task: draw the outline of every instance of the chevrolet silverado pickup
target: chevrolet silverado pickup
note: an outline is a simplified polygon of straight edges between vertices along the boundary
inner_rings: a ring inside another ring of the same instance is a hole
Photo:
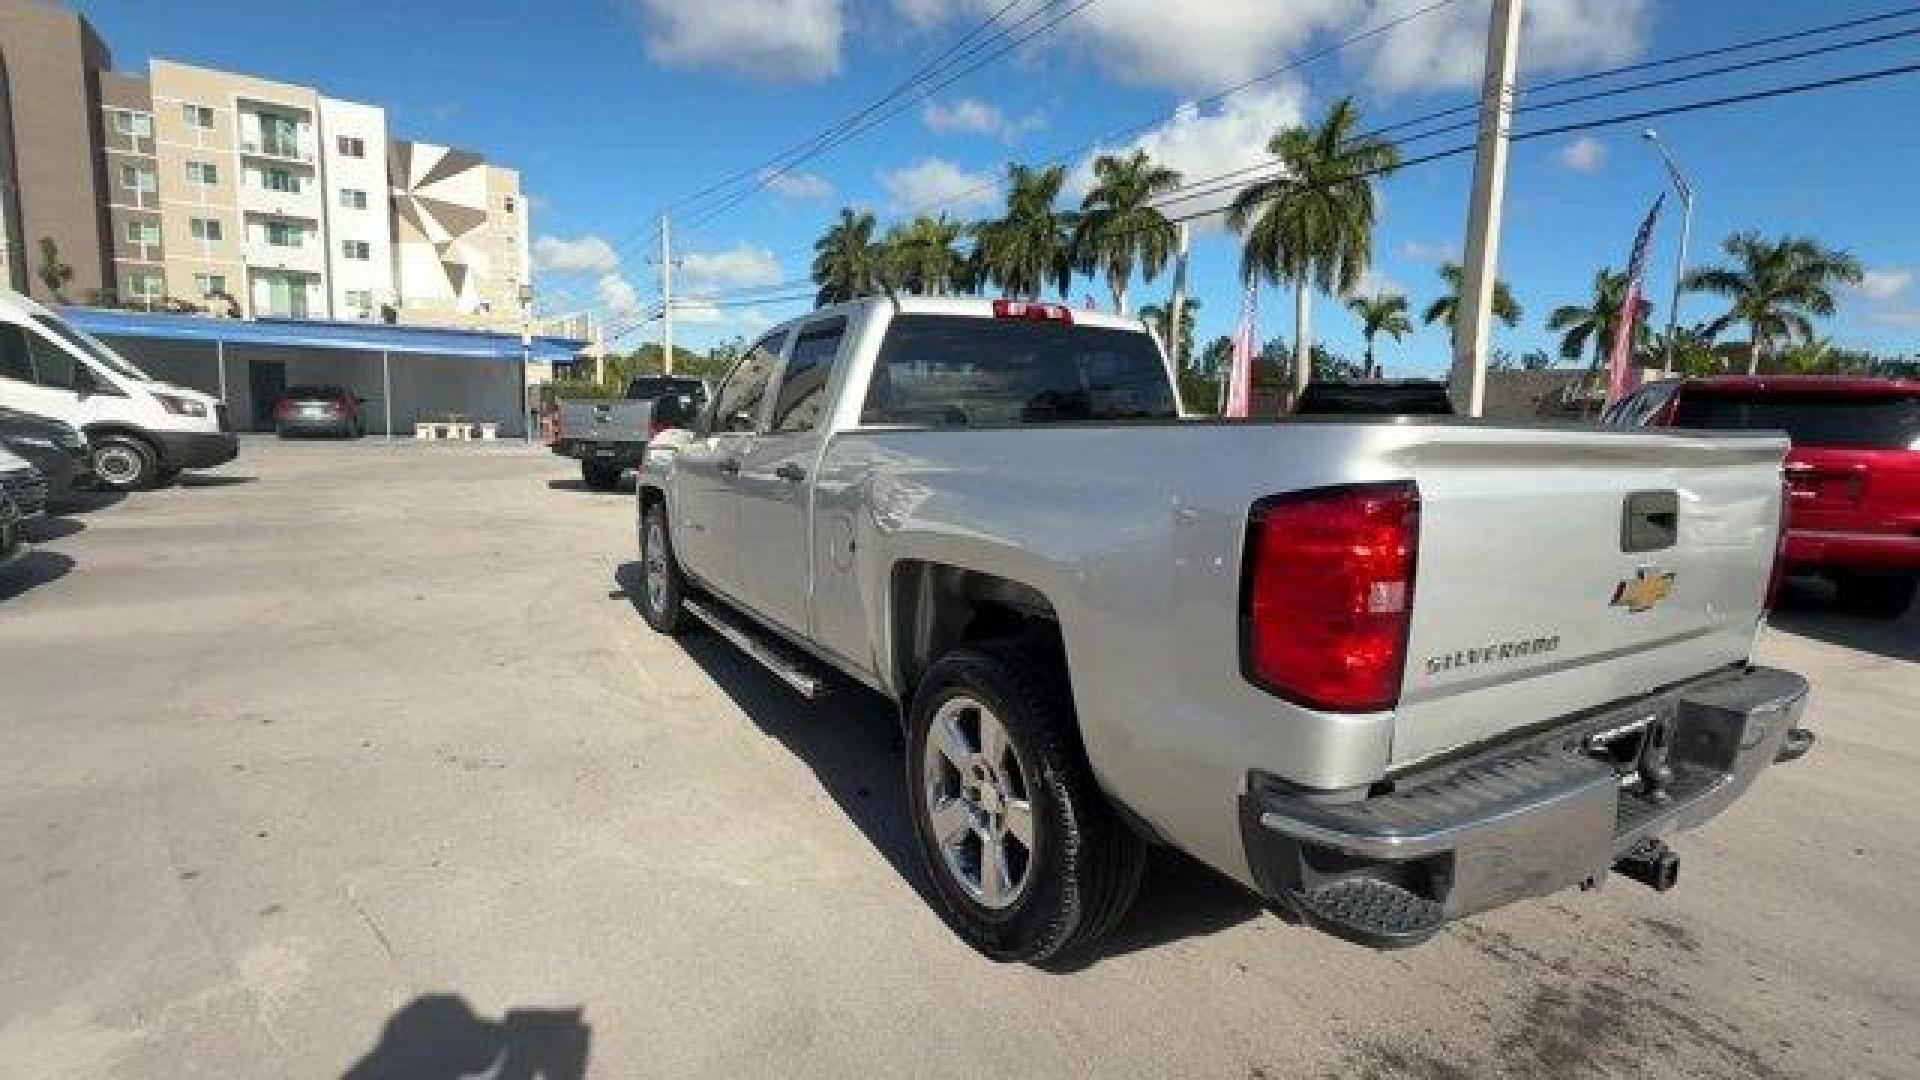
[[[691,428],[657,436],[638,479],[636,603],[653,629],[672,634],[698,619],[806,695],[824,690],[830,668],[897,701],[905,731],[908,815],[943,917],[971,945],[994,959],[1036,962],[1095,941],[1129,906],[1150,843],[1182,849],[1310,925],[1373,948],[1416,945],[1459,917],[1622,874],[1664,890],[1676,882],[1679,858],[1666,841],[1727,809],[1768,765],[1808,751],[1803,678],[1750,663],[1780,558],[1784,440],[1776,436],[1502,427],[1436,417],[1330,417],[1224,421],[1183,417],[1168,364],[1139,322],[1007,299],[888,298],[828,307],[773,330],[746,352]]]

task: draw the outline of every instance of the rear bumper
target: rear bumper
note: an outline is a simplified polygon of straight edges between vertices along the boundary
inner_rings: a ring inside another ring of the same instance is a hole
[[[238,456],[238,441],[235,434],[228,432],[209,433],[197,432],[152,432],[152,436],[158,446],[164,467],[179,469],[205,469],[231,462]]]
[[[1831,570],[1882,572],[1920,571],[1920,535],[1806,530],[1793,530],[1789,534],[1786,546],[1787,566],[1794,573],[1813,573]]]
[[[325,434],[338,435],[352,433],[356,422],[350,417],[341,416],[317,417],[306,417],[290,416],[276,421],[276,430],[283,434]]]
[[[1453,918],[1600,880],[1617,864],[1669,835],[1697,827],[1726,809],[1777,759],[1804,753],[1809,735],[1794,735],[1809,692],[1803,677],[1777,669],[1753,668],[1709,676],[1462,759],[1400,777],[1389,794],[1334,803],[1256,773],[1241,800],[1241,828],[1254,878],[1268,898],[1299,911],[1322,929],[1378,947],[1416,944]],[[1429,913],[1398,934],[1372,935],[1327,917],[1311,900],[1354,884],[1388,883]],[[1630,761],[1618,763],[1595,756],[1591,744],[1604,739],[1620,748],[1636,729],[1664,734],[1665,753],[1640,754],[1638,741]]]
[[[562,438],[554,441],[549,448],[557,455],[585,461],[601,461],[629,468],[638,466],[644,457],[647,445],[643,442],[613,441],[601,441],[582,439]]]

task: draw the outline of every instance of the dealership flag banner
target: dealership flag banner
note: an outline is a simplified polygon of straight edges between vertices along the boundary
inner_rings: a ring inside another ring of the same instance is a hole
[[[1255,352],[1257,309],[1257,284],[1249,283],[1244,295],[1241,320],[1235,337],[1224,414],[1229,417],[1246,417],[1250,413],[1252,380]]]
[[[1654,202],[1636,234],[1628,266],[1626,287],[1621,309],[1617,316],[1609,359],[1609,383],[1606,404],[1610,405],[1622,398],[1629,389],[1627,385],[1634,335],[1643,307],[1641,288],[1651,237],[1665,200],[1664,191]]]

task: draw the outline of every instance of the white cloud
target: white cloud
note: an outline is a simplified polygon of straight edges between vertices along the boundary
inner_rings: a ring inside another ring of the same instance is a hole
[[[691,292],[747,288],[777,283],[781,278],[781,270],[777,259],[770,250],[743,241],[732,248],[715,252],[689,252],[681,257],[681,276],[685,288]]]
[[[1083,194],[1091,184],[1093,160],[1100,155],[1127,151],[1135,147],[1145,150],[1156,162],[1180,172],[1185,183],[1203,184],[1203,191],[1218,185],[1204,185],[1205,179],[1246,169],[1273,161],[1264,147],[1278,129],[1303,121],[1304,90],[1290,85],[1237,95],[1206,111],[1191,103],[1181,106],[1173,118],[1141,135],[1126,147],[1099,147],[1080,162],[1070,180],[1070,190]],[[1163,203],[1163,211],[1172,217],[1222,209],[1231,202],[1236,191],[1229,189]],[[1195,228],[1218,227],[1220,218],[1212,217],[1197,219]],[[1246,180],[1262,179],[1265,174],[1256,172],[1233,177]]]
[[[776,195],[797,201],[825,201],[833,195],[834,189],[832,184],[817,174],[801,171],[779,171],[768,169],[759,174],[761,182]]]
[[[706,326],[723,324],[727,321],[726,312],[709,302],[699,301],[676,300],[673,306],[675,322],[692,326]]]
[[[1363,276],[1358,286],[1350,295],[1370,298],[1375,296],[1393,294],[1407,295],[1408,290],[1399,282],[1376,267],[1370,267]]]
[[[648,57],[665,65],[694,68],[715,67],[772,82],[817,81],[840,72],[846,19],[842,0],[631,0],[646,29],[645,44]]]
[[[597,281],[595,288],[601,304],[612,316],[631,317],[639,312],[639,301],[635,289],[624,277],[616,273],[603,274]]]
[[[1206,92],[1256,76],[1341,38],[1384,25],[1409,7],[1375,0],[1212,0],[1169,7],[1165,0],[1104,0],[1075,14],[1033,48],[1080,48],[1116,80]],[[1486,37],[1487,4],[1452,4],[1411,19],[1346,53],[1349,62],[1365,72],[1373,90],[1398,91],[1477,85],[1481,77]],[[1641,52],[1650,34],[1652,0],[1529,0],[1524,13],[1522,58],[1529,73],[1618,63]],[[949,21],[974,20],[1003,6],[1003,0],[893,0],[894,10],[908,23],[923,30]]]
[[[1605,161],[1608,153],[1606,145],[1591,136],[1582,136],[1565,145],[1560,152],[1559,157],[1562,164],[1571,170],[1582,173],[1592,173],[1598,171]]]
[[[589,234],[571,239],[542,234],[534,241],[533,252],[535,264],[540,269],[569,272],[578,271],[608,272],[616,268],[620,261],[618,253],[600,236]]]
[[[1400,250],[1403,258],[1409,261],[1426,264],[1437,264],[1450,261],[1455,262],[1459,261],[1459,250],[1453,245],[1445,243],[1430,243],[1414,240],[1409,240],[1402,243]]]
[[[1913,281],[1913,272],[1906,269],[1896,268],[1866,269],[1855,290],[1870,299],[1880,301],[1890,300],[1906,291]]]
[[[922,112],[922,120],[928,129],[937,133],[970,133],[988,135],[1010,142],[1045,125],[1045,117],[1036,111],[1018,119],[1011,119],[997,106],[976,98],[961,98],[950,102],[928,101]]]
[[[1867,318],[1876,323],[1904,330],[1920,329],[1920,307],[1902,306],[1895,306],[1871,312]]]
[[[998,196],[999,177],[993,172],[969,172],[943,158],[929,157],[912,166],[879,173],[879,183],[888,196],[890,209],[902,214],[946,212],[957,213],[991,204]]]

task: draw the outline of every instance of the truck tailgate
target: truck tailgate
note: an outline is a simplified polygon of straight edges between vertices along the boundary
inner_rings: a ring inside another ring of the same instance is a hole
[[[601,442],[645,441],[652,403],[646,400],[587,400],[563,400],[559,407],[559,436],[566,439]]]
[[[1767,436],[1710,439],[1643,433],[1452,429],[1403,445],[1395,452],[1416,478],[1421,498],[1420,540],[1404,685],[1394,728],[1392,765],[1401,767],[1520,728],[1632,696],[1747,658],[1764,602],[1776,545],[1786,440]]]

